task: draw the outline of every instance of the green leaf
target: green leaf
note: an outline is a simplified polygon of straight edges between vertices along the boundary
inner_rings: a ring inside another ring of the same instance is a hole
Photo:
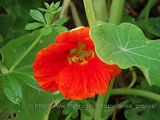
[[[44,2],[45,7],[48,9],[50,8],[49,4],[46,2]]]
[[[21,86],[18,82],[15,77],[10,74],[6,74],[3,78],[3,90],[8,99],[15,104],[19,104],[21,102],[22,98],[22,90]]]
[[[41,35],[47,36],[48,35],[52,32],[52,28],[50,27],[45,27],[41,29]]]
[[[52,18],[53,16],[51,14],[47,13],[45,13],[45,19],[47,24],[50,25],[51,21],[52,23]]]
[[[144,29],[145,30],[146,30],[151,33],[157,36],[160,36],[160,17],[155,17],[157,18],[149,18],[148,17],[147,22],[144,20],[137,21],[137,25]]]
[[[44,17],[43,17],[42,13],[37,10],[30,10],[30,14],[32,18],[40,22],[45,23]]]
[[[34,41],[40,33],[38,32],[32,32],[34,33],[24,35],[13,40],[12,40],[2,48],[1,47],[0,52],[2,56],[2,61],[5,66],[9,69],[10,69],[23,54]],[[33,62],[35,58],[36,54],[40,49],[48,46],[49,44],[54,43],[54,39],[57,33],[56,31],[53,31],[52,34],[49,35],[44,37],[43,38],[36,46],[31,52],[31,53],[26,56],[22,61],[17,68],[19,68],[23,66],[31,65]]]
[[[34,77],[32,67],[30,66],[25,66],[21,68],[20,68],[15,71],[14,70],[12,74],[15,76],[16,76],[16,78],[20,80],[29,86],[37,90],[41,91],[43,90],[38,87],[38,82],[34,79],[33,75]]]
[[[160,79],[159,81],[160,76],[159,72],[160,64],[160,51],[159,47],[160,45],[160,41],[156,40],[152,41],[146,38],[141,30],[136,26],[129,23],[123,23],[118,26],[113,24],[101,23],[93,28],[91,31],[91,37],[93,38],[98,56],[104,61],[111,64],[118,64],[120,67],[125,69],[130,67],[135,66],[141,69],[143,72],[147,80],[150,85],[152,84],[160,86]]]
[[[48,120],[48,116],[50,111],[52,107],[52,105],[53,103],[62,101],[62,97],[63,98],[60,94],[56,95],[53,95],[53,93],[49,93],[41,91],[38,91],[33,89],[29,87],[27,87],[25,86],[23,90],[23,94],[25,94],[19,107],[19,111],[17,113],[17,119],[15,120]]]
[[[26,30],[31,30],[36,29],[43,26],[43,24],[38,22],[34,22],[32,23],[28,23],[25,27]]]
[[[54,6],[56,10],[60,5],[60,1],[56,3],[55,4]]]
[[[61,26],[55,26],[57,27],[53,27],[53,31],[54,30],[59,33],[68,31],[69,30],[65,27]]]
[[[129,105],[131,106],[130,108],[126,108],[124,114],[125,112],[125,118],[126,116],[127,120],[151,120],[149,119],[159,120],[160,118],[159,114],[160,108],[160,103],[155,101],[149,100],[144,99],[144,98],[132,96],[128,99],[129,101]],[[151,91],[156,93],[160,93],[160,88],[156,86],[148,86],[148,84],[144,81],[143,80],[139,86],[137,86],[139,90],[140,89]]]
[[[53,22],[51,26],[54,27],[52,26],[60,25],[64,24],[67,20],[66,18],[61,18],[59,19],[54,22]]]

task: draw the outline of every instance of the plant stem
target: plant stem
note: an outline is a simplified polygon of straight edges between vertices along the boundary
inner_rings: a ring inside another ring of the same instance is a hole
[[[128,88],[132,88],[136,82],[137,78],[136,72],[132,69],[134,68],[130,68],[130,70],[132,73],[132,80],[130,84],[129,83]]]
[[[107,7],[106,0],[100,0],[102,1],[97,0],[93,0],[93,7],[95,11],[95,15],[97,20],[103,21],[107,21],[108,19],[108,11]]]
[[[159,101],[160,103],[160,95],[155,93],[143,90],[128,88],[119,88],[115,89],[112,89],[110,92],[111,95],[132,95],[139,96],[151,99],[157,101]]]
[[[101,120],[102,119],[102,115],[104,106],[104,103],[107,103],[109,99],[110,95],[110,92],[108,92],[112,89],[114,82],[114,78],[110,83],[109,87],[106,93],[104,94],[106,95],[98,95],[96,106],[95,118],[94,116],[95,120]]]
[[[86,14],[87,16],[88,22],[90,27],[92,27],[96,25],[96,18],[93,6],[92,0],[83,0]]]
[[[76,26],[76,27],[81,26],[82,26],[82,23],[78,14],[77,8],[76,7],[72,1],[70,2],[70,6],[73,18],[74,22]]]
[[[25,52],[16,62],[10,69],[9,72],[10,70],[10,72],[14,70],[25,57],[27,54],[28,56],[28,53],[32,50],[42,37],[42,35],[39,35],[37,38]]]
[[[69,6],[69,2],[70,4],[71,0],[64,0],[63,2],[62,9],[60,13],[60,18],[64,18],[62,17],[66,16]]]
[[[126,0],[112,0],[111,10],[109,20],[110,23],[119,24],[120,23],[122,14],[125,1]]]

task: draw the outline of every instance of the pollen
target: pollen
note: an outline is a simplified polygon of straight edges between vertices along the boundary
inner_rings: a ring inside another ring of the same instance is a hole
[[[94,53],[93,50],[87,49],[85,44],[84,44],[80,42],[78,42],[77,45],[77,47],[70,50],[70,53],[68,57],[68,61],[70,64],[77,63],[81,65],[88,63],[88,61],[94,57]]]

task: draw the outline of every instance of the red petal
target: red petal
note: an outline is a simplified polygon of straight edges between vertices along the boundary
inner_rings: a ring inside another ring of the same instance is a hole
[[[120,72],[120,68],[114,65],[108,65],[99,60],[96,56],[95,58],[91,60],[86,64],[82,65],[78,64],[73,64],[66,66],[66,68],[61,72],[60,73],[58,79],[59,80],[58,82],[59,88],[62,93],[66,98],[79,100],[82,99],[91,97],[97,94],[103,94],[105,93],[111,79]]]
[[[70,44],[62,43],[64,44],[52,44],[48,46],[49,47],[43,49],[38,52],[36,59],[34,62],[33,66],[34,76],[35,78],[38,82],[39,86],[43,89],[47,91],[53,91],[58,89],[58,86],[55,81],[56,79],[57,74],[68,64],[67,57],[67,56],[69,53],[70,49],[76,47]]]
[[[67,43],[76,44],[76,46],[78,42],[81,42],[85,44],[87,48],[92,49],[94,49],[94,46],[92,41],[89,35],[89,30],[91,30],[87,27],[79,27],[78,29],[74,29],[70,31],[59,34],[56,38],[56,42],[59,43]]]

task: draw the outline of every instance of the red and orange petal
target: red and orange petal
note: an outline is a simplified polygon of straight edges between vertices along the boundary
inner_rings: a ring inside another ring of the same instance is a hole
[[[56,38],[56,43],[67,43],[76,44],[77,46],[77,42],[80,42],[85,44],[88,49],[94,49],[94,45],[89,35],[89,30],[91,30],[87,27],[80,27],[75,29],[74,29],[68,32],[63,32],[65,33],[59,34]]]
[[[36,59],[33,65],[34,74],[35,78],[38,82],[40,87],[45,90],[47,91],[51,91],[60,90],[60,91],[66,98],[79,100],[82,99],[91,97],[95,95],[96,94],[103,94],[105,93],[111,79],[120,73],[120,71],[121,71],[119,67],[115,65],[109,65],[104,63],[97,57],[95,52],[94,52],[94,56],[92,59],[88,59],[87,63],[85,64],[73,63],[71,64],[68,60],[67,56],[68,57],[70,53],[70,50],[76,47],[78,42],[82,42],[82,43],[86,44],[87,49],[90,49],[94,51],[94,47],[93,43],[90,37],[89,36],[89,28],[84,27],[82,28],[67,32],[61,34],[56,37],[56,43],[51,45],[46,48],[42,49],[37,55]]]
[[[107,89],[111,79],[117,75],[120,71],[119,67],[112,69],[112,66],[105,64],[96,57],[94,59],[90,60],[87,64],[81,65],[77,64],[73,64],[66,66],[58,76],[59,77],[58,80],[59,89],[66,98],[79,100],[95,96],[97,94],[103,94],[105,93]]]
[[[37,53],[36,60],[34,62],[33,66],[34,76],[35,78],[38,82],[39,86],[43,89],[47,91],[51,91],[58,90],[58,87],[55,81],[55,79],[57,75],[68,63],[67,58],[68,53],[69,55],[70,49],[71,49],[75,47],[75,46],[70,44],[64,43],[62,44],[52,44],[48,46],[48,47],[41,50]]]

